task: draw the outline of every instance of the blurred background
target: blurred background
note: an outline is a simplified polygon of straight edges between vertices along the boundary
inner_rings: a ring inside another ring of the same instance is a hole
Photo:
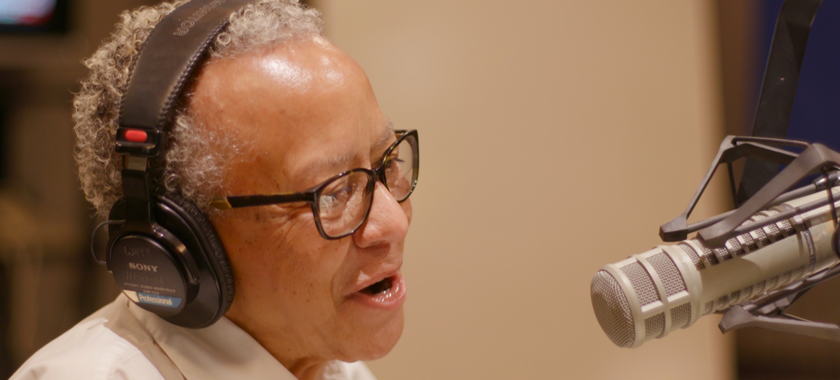
[[[749,133],[767,51],[782,0],[508,1],[407,2],[312,0],[307,3],[324,12],[325,35],[355,58],[367,72],[383,109],[399,128],[417,128],[423,136],[423,166],[420,184],[413,198],[415,214],[407,245],[404,269],[410,288],[404,337],[388,357],[368,364],[380,379],[604,379],[824,379],[840,377],[840,344],[764,331],[742,331],[724,336],[718,332],[716,315],[633,350],[616,348],[600,329],[590,306],[589,287],[591,276],[602,266],[658,245],[658,226],[681,213],[707,169],[723,135]],[[72,95],[86,71],[81,63],[110,32],[122,10],[156,2],[145,0],[0,0],[0,376],[8,376],[34,351],[116,296],[117,290],[105,269],[94,264],[88,249],[92,211],[80,192],[73,160]],[[825,2],[817,16],[808,46],[789,136],[840,148],[838,79],[840,2]],[[819,286],[791,310],[811,320],[840,322],[840,285],[835,281]],[[713,188],[695,213],[695,220],[727,210],[732,204],[720,186]]]

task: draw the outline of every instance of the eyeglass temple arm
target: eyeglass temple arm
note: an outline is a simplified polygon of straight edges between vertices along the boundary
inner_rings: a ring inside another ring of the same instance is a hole
[[[314,194],[308,193],[292,193],[290,194],[247,195],[238,196],[217,197],[211,200],[210,204],[212,208],[221,209],[226,209],[267,205],[300,202],[310,202],[314,201]]]

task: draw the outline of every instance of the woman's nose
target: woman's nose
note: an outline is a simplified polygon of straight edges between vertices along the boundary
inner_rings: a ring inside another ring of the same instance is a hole
[[[385,244],[391,244],[398,243],[404,240],[407,234],[410,218],[410,205],[407,205],[408,211],[398,202],[384,184],[377,180],[375,187],[373,201],[369,214],[366,221],[362,227],[352,235],[356,245],[360,247],[370,247]],[[408,203],[407,199],[404,203]]]

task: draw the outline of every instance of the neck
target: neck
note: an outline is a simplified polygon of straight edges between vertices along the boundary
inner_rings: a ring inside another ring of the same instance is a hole
[[[281,362],[298,380],[313,380],[318,379],[323,372],[327,364],[327,361],[316,361],[308,359],[303,359],[293,363],[289,364]]]
[[[270,354],[287,369],[299,380],[314,380],[319,378],[329,361],[322,357],[302,354],[301,350],[296,350],[292,347],[300,346],[293,343],[294,339],[284,339],[278,336],[277,332],[265,333],[260,333],[251,328],[252,324],[246,323],[248,318],[239,318],[238,314],[233,312],[233,307],[226,315],[232,322],[244,330],[250,335]]]
[[[281,342],[272,341],[271,339],[265,340],[261,339],[255,335],[252,335],[266,350],[299,380],[314,380],[320,378],[329,361],[320,357],[302,356],[289,351],[287,346]]]
[[[312,380],[319,379],[327,365],[329,361],[320,357],[304,356],[297,355],[293,352],[289,352],[287,347],[281,342],[273,342],[270,340],[263,340],[255,336],[255,339],[277,360],[299,380]]]

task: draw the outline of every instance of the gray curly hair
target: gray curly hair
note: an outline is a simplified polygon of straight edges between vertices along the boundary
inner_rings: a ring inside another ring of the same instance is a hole
[[[115,141],[121,100],[143,43],[159,20],[187,1],[182,0],[124,12],[114,32],[85,63],[91,74],[81,82],[82,88],[75,98],[73,117],[77,139],[75,155],[82,187],[88,200],[95,206],[97,217],[106,218],[113,204],[122,196],[121,177],[122,157],[115,152]],[[163,158],[151,163],[156,169],[157,182],[170,192],[177,192],[206,212],[214,192],[221,191],[223,161],[237,151],[228,138],[196,125],[189,111],[187,101],[178,106],[169,134],[169,144]],[[230,17],[230,23],[226,30],[219,34],[210,48],[208,61],[229,58],[262,48],[279,44],[299,37],[321,33],[320,13],[299,4],[297,0],[258,0],[245,6]]]

